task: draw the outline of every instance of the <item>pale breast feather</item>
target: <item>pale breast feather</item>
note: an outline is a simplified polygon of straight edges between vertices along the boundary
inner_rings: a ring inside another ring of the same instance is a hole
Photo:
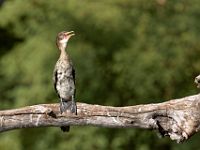
[[[73,69],[71,65],[67,63],[63,63],[60,61],[58,61],[56,69],[54,73],[54,86],[59,96],[63,98],[68,98],[74,94],[75,90],[75,86]]]

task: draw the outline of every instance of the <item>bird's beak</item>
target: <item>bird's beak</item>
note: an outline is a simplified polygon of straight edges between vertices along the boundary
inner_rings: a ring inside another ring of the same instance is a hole
[[[66,36],[70,37],[75,35],[74,31],[69,31],[71,32],[67,32],[66,35]]]

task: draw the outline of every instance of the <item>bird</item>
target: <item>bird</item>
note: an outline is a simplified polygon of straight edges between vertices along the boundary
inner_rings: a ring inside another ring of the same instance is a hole
[[[60,100],[60,112],[61,114],[68,110],[72,113],[75,114],[77,114],[77,108],[75,100],[75,95],[76,91],[75,84],[75,70],[73,66],[72,60],[70,59],[69,55],[66,51],[67,45],[70,38],[75,35],[74,31],[66,32],[67,31],[63,31],[59,33],[58,34],[56,38],[56,43],[57,47],[60,51],[60,56],[56,63],[55,67],[54,68],[53,75],[54,87],[57,94]],[[70,127],[68,126],[62,126],[61,129],[63,131],[69,131]]]

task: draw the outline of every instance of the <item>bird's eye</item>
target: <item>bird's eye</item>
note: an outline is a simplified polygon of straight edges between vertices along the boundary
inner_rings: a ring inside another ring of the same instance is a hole
[[[64,39],[64,36],[63,35],[59,37],[59,41],[60,40]]]

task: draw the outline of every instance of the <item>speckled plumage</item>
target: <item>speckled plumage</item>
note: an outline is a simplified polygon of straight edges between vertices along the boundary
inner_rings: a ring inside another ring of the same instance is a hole
[[[62,113],[68,109],[70,109],[72,113],[76,113],[75,103],[74,99],[75,95],[75,71],[71,60],[69,57],[68,53],[66,53],[65,49],[67,45],[67,43],[72,34],[74,35],[73,32],[62,32],[58,34],[57,39],[57,43],[56,41],[59,50],[61,51],[60,56],[55,66],[54,71],[54,76],[53,74],[54,80],[54,86],[57,93],[61,101],[60,109],[61,113]]]
[[[76,114],[77,113],[75,99],[75,72],[71,59],[70,59],[68,54],[65,50],[67,46],[67,43],[69,39],[73,34],[74,36],[73,32],[62,32],[58,34],[56,43],[58,47],[59,50],[61,51],[60,56],[55,66],[53,74],[54,87],[60,99],[60,112],[62,113],[66,111],[66,110],[70,110],[71,112]],[[62,130],[67,130],[70,128],[68,127],[61,127]]]
[[[72,99],[75,95],[75,71],[72,65],[71,60],[70,62],[66,59],[62,59],[60,58],[57,62],[54,71],[54,86],[56,91],[58,95],[62,100],[63,101],[71,101]],[[64,111],[66,110],[61,110],[61,112]]]

